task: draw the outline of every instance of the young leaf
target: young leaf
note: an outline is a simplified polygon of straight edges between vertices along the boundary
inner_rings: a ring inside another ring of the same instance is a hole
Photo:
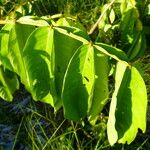
[[[19,83],[17,77],[14,73],[7,70],[4,70],[2,66],[0,66],[0,97],[4,99],[4,100],[11,101],[12,101],[14,92],[18,89],[19,89]]]
[[[79,48],[73,56],[70,61],[65,75],[64,80],[62,94],[62,98],[63,102],[64,110],[65,117],[72,120],[77,121],[86,116],[89,108],[90,105],[91,107],[91,100],[93,89],[94,82],[95,78],[94,65],[94,51],[93,47],[89,44],[90,45],[84,45]]]
[[[146,115],[147,97],[146,88],[143,80],[140,74],[137,69],[133,66],[129,67],[124,64],[120,62],[117,64],[115,80],[116,78],[115,85],[115,91],[114,91],[110,107],[109,117],[107,129],[109,142],[112,145],[118,141],[119,143],[123,143],[123,144],[127,142],[129,145],[134,139],[138,131],[138,128],[145,132],[146,128]]]
[[[96,49],[94,49],[94,55],[95,71],[95,81],[93,95],[92,104],[89,113],[89,119],[90,121],[94,121],[97,116],[102,110],[108,100],[108,93],[109,95],[108,86],[108,81],[109,67],[109,63],[108,56],[105,55],[101,53]]]

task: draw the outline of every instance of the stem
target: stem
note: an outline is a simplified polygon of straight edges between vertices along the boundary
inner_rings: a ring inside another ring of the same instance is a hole
[[[97,21],[92,27],[88,33],[90,35],[93,33],[102,19],[107,11],[115,1],[116,0],[112,0],[107,6],[103,12],[100,16]]]

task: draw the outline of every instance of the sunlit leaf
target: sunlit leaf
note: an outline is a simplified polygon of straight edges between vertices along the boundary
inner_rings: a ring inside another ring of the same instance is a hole
[[[27,80],[25,81],[29,82],[27,84],[32,95],[35,100],[40,100],[44,102],[49,103],[52,105],[54,105],[54,100],[52,96],[52,95],[55,96],[55,89],[54,76],[54,72],[52,64],[54,64],[53,62],[53,58],[52,54],[53,50],[53,36],[54,32],[52,28],[46,27],[42,27],[40,28],[39,28],[33,32],[27,41],[27,42],[23,51],[23,58]]]
[[[57,22],[57,24],[59,27],[64,29],[67,30],[67,31],[79,36],[84,38],[89,41],[90,41],[90,39],[89,35],[88,35],[86,30],[80,22],[67,18],[60,18]]]
[[[109,17],[111,24],[115,21],[115,13],[113,9],[111,9],[109,16]]]
[[[15,24],[11,30],[10,33],[8,47],[8,56],[7,54],[8,59],[9,59],[14,71],[19,75],[23,77],[24,81],[27,80],[25,68],[23,58],[23,49],[27,40],[27,39],[32,31],[35,29],[34,27],[26,25]]]
[[[60,18],[57,22],[56,24],[59,26],[70,27],[74,27],[79,29],[85,32],[86,32],[86,30],[83,25],[76,20],[74,20],[71,18]]]
[[[105,55],[101,53],[96,49],[94,49],[94,55],[95,71],[95,81],[93,95],[92,104],[89,113],[89,120],[92,121],[93,121],[102,110],[108,100],[108,93],[109,95],[108,86],[108,80],[109,68],[109,63],[108,56]]]
[[[53,99],[50,93],[50,87],[54,85],[53,77],[51,69],[51,57],[53,37],[53,31],[51,28],[47,27],[43,27],[39,28],[33,32],[34,28],[33,26],[16,24],[14,28],[11,31],[9,45],[9,58],[13,67],[15,71],[20,77],[22,82],[31,94],[34,100],[41,100],[50,104],[53,105]]]
[[[120,143],[126,143],[126,141],[129,145],[135,138],[139,128],[140,129],[144,132],[145,132],[146,128],[146,117],[147,97],[146,88],[143,80],[140,74],[136,68],[134,66],[130,67],[124,64],[119,62],[117,65],[116,71],[115,82],[115,91],[114,91],[111,103],[109,115],[108,125],[107,129],[109,142],[112,145],[118,141]]]
[[[91,106],[91,100],[93,89],[94,82],[95,78],[94,67],[94,51],[93,47],[89,44],[90,45],[84,45],[79,48],[74,55],[70,61],[65,75],[63,87],[62,96],[64,109],[64,113],[66,118],[71,119],[77,121],[86,116],[87,115],[88,107]]]
[[[77,40],[85,44],[89,43],[89,40],[86,34],[84,37],[82,34],[82,31],[81,30],[77,30],[75,29],[74,31],[74,28],[66,27],[65,28],[55,27],[55,29],[59,31],[61,33],[72,38]]]
[[[58,97],[59,98],[61,98],[61,95],[63,81],[66,70],[68,65],[71,58],[75,52],[83,43],[79,40],[74,38],[68,34],[64,34],[66,33],[66,29],[65,31],[64,28],[62,33],[62,29],[58,28],[54,29],[54,44],[55,62],[55,77],[56,89]],[[61,99],[60,99],[56,105],[57,105],[58,108],[60,104],[61,105],[62,102]]]
[[[30,25],[35,26],[49,26],[48,22],[45,21],[45,20],[35,16],[24,16],[20,18],[17,20],[18,23]]]

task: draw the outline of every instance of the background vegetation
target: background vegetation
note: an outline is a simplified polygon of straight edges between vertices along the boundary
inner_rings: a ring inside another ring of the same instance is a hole
[[[40,102],[33,101],[29,93],[25,89],[23,84],[19,91],[15,93],[13,102],[11,103],[6,102],[1,99],[0,102],[0,149],[5,150],[26,150],[30,149],[33,150],[60,149],[67,150],[80,149],[95,150],[108,149],[113,149],[117,150],[123,149],[127,150],[130,149],[134,150],[135,149],[150,149],[150,110],[148,105],[147,122],[147,130],[145,134],[143,134],[139,131],[138,135],[135,141],[130,145],[125,145],[117,144],[113,147],[110,146],[107,140],[106,130],[106,126],[108,115],[109,103],[105,107],[103,111],[99,116],[98,122],[96,126],[91,126],[88,122],[85,124],[75,123],[67,120],[63,118],[62,110],[56,113],[54,113],[52,108],[48,105]],[[3,25],[3,21],[20,18],[21,16],[28,15],[44,16],[46,15],[49,17],[55,14],[63,14],[64,16],[71,17],[80,21],[85,27],[89,32],[93,25],[97,20],[102,12],[104,5],[109,2],[106,0],[0,0],[0,16],[1,28]],[[137,60],[137,64],[142,67],[141,73],[142,72],[147,86],[148,94],[148,100],[150,100],[150,50],[149,46],[150,28],[150,1],[140,1],[138,6],[140,13],[140,17],[142,21],[147,41],[147,48],[144,55],[139,59]],[[104,33],[100,30],[100,26],[92,35],[93,40],[98,40],[103,39],[102,42],[109,43],[118,47],[126,46],[119,42],[120,34],[119,30],[109,29]],[[115,5],[115,13],[116,18],[114,24],[116,24],[120,21],[119,18],[121,14],[119,8]],[[114,82],[111,78],[109,82]],[[110,23],[112,20],[106,20]]]

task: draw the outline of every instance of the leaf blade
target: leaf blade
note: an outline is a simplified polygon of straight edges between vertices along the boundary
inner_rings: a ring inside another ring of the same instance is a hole
[[[55,92],[54,77],[52,67],[53,69],[52,63],[53,39],[53,34],[54,32],[52,28],[46,27],[41,27],[34,31],[29,38],[24,48],[23,53],[23,59],[25,63],[26,73],[28,77],[28,80],[29,90],[35,100],[40,100],[44,102],[49,103],[53,106],[54,106],[54,100],[52,96],[52,94],[55,98]],[[53,92],[51,86],[53,86],[54,87]]]
[[[94,58],[93,47],[90,46],[92,45],[83,45],[78,49],[72,58],[68,66],[65,76],[63,85],[62,96],[64,109],[65,117],[73,120],[77,121],[86,116],[88,109],[88,108],[91,104],[91,93],[92,93],[95,76],[94,75]]]
[[[137,69],[133,66],[130,68],[125,65],[126,64],[118,63],[117,66],[116,76],[116,80],[115,91],[114,91],[111,104],[110,109],[109,117],[107,129],[108,137],[110,144],[112,145],[118,141],[120,143],[126,143],[126,141],[129,145],[134,139],[135,138],[139,128],[144,132],[145,132],[146,126],[146,113],[147,99],[146,88],[143,80]]]
[[[94,52],[95,72],[95,81],[93,94],[92,103],[89,113],[89,118],[90,122],[96,121],[95,120],[96,118],[99,113],[100,113],[107,102],[108,100],[109,91],[108,90],[108,81],[109,67],[109,63],[108,56],[105,55],[101,53],[96,49],[94,49],[95,54]]]

